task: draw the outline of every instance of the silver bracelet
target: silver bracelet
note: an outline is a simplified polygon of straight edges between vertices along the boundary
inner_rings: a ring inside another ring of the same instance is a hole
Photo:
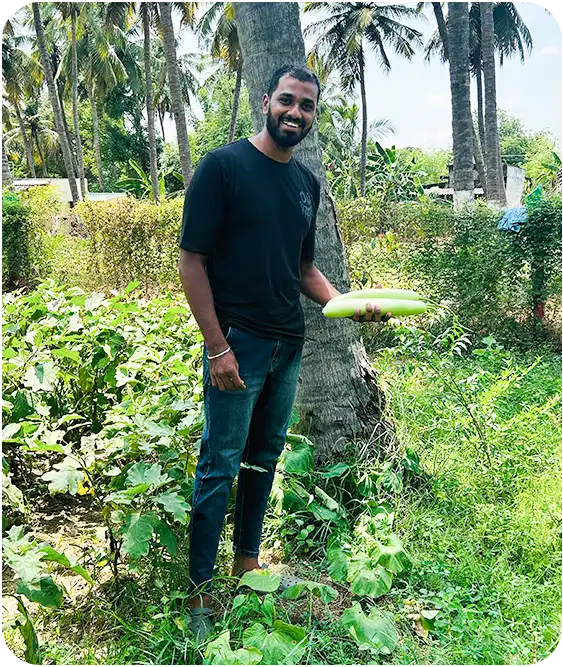
[[[215,359],[224,355],[230,351],[231,351],[231,347],[228,347],[226,350],[216,355],[210,356],[208,356],[208,360],[210,360]]]

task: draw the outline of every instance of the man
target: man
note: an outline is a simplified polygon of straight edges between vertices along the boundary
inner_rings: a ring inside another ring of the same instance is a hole
[[[315,221],[320,198],[320,186],[313,173],[292,156],[293,148],[306,137],[313,125],[321,88],[316,74],[306,68],[288,65],[276,70],[261,104],[267,122],[261,133],[211,151],[199,163],[186,195],[181,236],[180,276],[187,300],[204,336],[204,402],[205,422],[193,496],[190,532],[191,627],[196,637],[204,638],[212,628],[208,594],[232,481],[238,473],[235,515],[233,577],[260,567],[258,560],[262,525],[278,459],[282,451],[297,386],[304,334],[304,320],[299,298],[302,293],[322,306],[339,293],[314,265]],[[353,319],[386,320],[369,305],[364,319],[357,312]]]

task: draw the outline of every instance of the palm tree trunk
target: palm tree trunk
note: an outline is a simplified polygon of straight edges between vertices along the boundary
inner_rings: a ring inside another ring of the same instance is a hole
[[[96,103],[94,95],[93,84],[91,81],[88,85],[88,93],[92,111],[93,129],[93,137],[98,181],[101,193],[105,191],[105,187],[103,173],[101,157],[101,153],[99,133],[99,122]]]
[[[437,2],[432,2],[432,4],[437,24],[440,37],[443,45],[444,53],[444,57],[447,62],[449,59],[449,42],[446,22],[445,21],[441,3]]]
[[[478,66],[476,66],[477,99],[477,116],[479,136],[483,157],[486,161],[485,127],[484,122],[483,90],[483,79],[481,62],[479,62]]]
[[[4,146],[5,142],[2,136],[2,186],[12,185],[13,180],[8,160],[6,156]]]
[[[33,5],[34,25],[40,50],[40,57],[48,87],[49,95],[53,111],[56,129],[59,136],[63,156],[63,160],[71,192],[72,201],[72,205],[79,201],[79,196],[74,171],[72,156],[64,125],[50,62],[46,47],[45,38],[39,7],[39,3],[35,2]]]
[[[177,133],[177,138],[182,174],[185,188],[187,188],[191,179],[193,171],[190,147],[188,137],[186,119],[182,94],[182,90],[179,70],[177,62],[174,32],[172,21],[172,3],[159,3],[160,15],[162,32],[171,102]]]
[[[473,146],[475,166],[478,174],[479,180],[485,196],[485,198],[487,194],[486,183],[486,173],[483,155],[481,149],[480,143],[475,129],[473,126]]]
[[[15,101],[14,106],[24,145],[26,156],[27,161],[30,172],[32,178],[36,178],[35,163],[34,165],[33,155],[29,138],[26,131],[24,122],[19,108],[19,104]]]
[[[150,172],[152,193],[155,201],[159,202],[159,192],[158,175],[155,124],[154,97],[151,62],[150,41],[150,16],[148,11],[143,11],[144,49],[145,78],[146,88],[146,104],[149,146],[150,160]]]
[[[361,149],[360,180],[360,196],[365,198],[366,188],[367,151],[367,133],[368,129],[367,118],[367,105],[365,81],[364,60],[363,48],[359,54],[359,64],[360,70],[359,74],[362,109],[362,126]]]
[[[242,74],[243,64],[242,57],[239,56],[237,67],[235,89],[234,94],[232,114],[230,124],[228,139],[228,143],[233,142],[235,134],[240,99],[240,95],[242,79]]]
[[[454,204],[457,208],[465,203],[473,204],[474,198],[473,155],[473,124],[471,112],[470,93],[469,48],[469,11],[468,4],[464,2],[449,3],[448,35],[450,82],[452,105],[453,167]]]
[[[75,177],[78,178],[78,167],[74,150],[74,142],[73,137],[68,125],[64,103],[64,86],[59,80],[55,82],[64,126],[68,144],[70,149]]]
[[[496,82],[494,50],[495,46],[494,38],[493,3],[485,2],[480,4],[481,20],[481,30],[482,56],[485,92],[485,131],[487,188],[488,196],[490,201],[500,207],[506,206],[506,197],[500,152],[496,95]]]
[[[378,386],[375,373],[367,358],[357,324],[347,319],[331,320],[324,318],[318,305],[302,298],[307,330],[301,370],[302,381],[299,385],[296,404],[301,414],[302,431],[308,434],[315,444],[319,459],[324,459],[341,454],[350,440],[364,438],[363,456],[373,456],[389,442],[389,431],[385,428],[382,415],[384,396]],[[274,70],[285,62],[305,65],[306,59],[297,3],[277,2],[273,3],[235,3],[235,18],[244,65],[244,79],[248,88],[254,129],[259,132],[265,126],[260,102]],[[321,201],[317,218],[316,251],[315,263],[340,292],[350,290],[345,251],[337,223],[334,203],[330,197],[317,133],[314,127],[307,137],[296,149],[296,157],[314,172],[321,185]]]
[[[40,157],[41,163],[41,172],[43,178],[47,178],[48,174],[45,161],[43,152],[41,148],[40,142],[37,130],[32,129],[32,138],[35,142]]]
[[[71,45],[72,61],[72,70],[71,75],[73,118],[76,152],[82,199],[86,200],[87,196],[84,168],[84,159],[80,132],[78,112],[78,67],[77,56],[76,33],[76,10],[71,10],[71,29],[72,41]]]
[[[164,125],[163,120],[164,122],[164,113],[161,109],[160,107],[161,106],[157,107],[162,136],[163,142],[166,143]]]

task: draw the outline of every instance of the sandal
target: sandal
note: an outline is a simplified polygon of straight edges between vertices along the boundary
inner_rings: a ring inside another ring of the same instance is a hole
[[[214,624],[212,618],[212,610],[208,608],[204,607],[200,608],[189,609],[190,623],[190,629],[197,642],[203,642],[213,631]]]
[[[280,583],[277,590],[278,593],[281,593],[293,586],[302,582],[303,580],[295,576],[287,574],[280,574]],[[268,566],[264,564],[261,567],[261,569],[268,570]]]

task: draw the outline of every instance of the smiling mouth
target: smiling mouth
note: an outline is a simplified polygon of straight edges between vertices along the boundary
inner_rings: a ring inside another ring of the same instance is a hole
[[[292,121],[282,120],[280,125],[284,125],[284,126],[294,130],[299,129],[301,129],[301,124]]]

